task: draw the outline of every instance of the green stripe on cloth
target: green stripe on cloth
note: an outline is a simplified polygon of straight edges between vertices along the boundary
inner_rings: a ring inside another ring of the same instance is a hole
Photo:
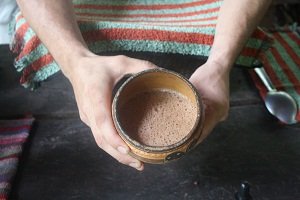
[[[128,1],[120,0],[102,0],[101,4],[104,5],[125,6],[124,5],[163,5],[175,5],[179,4],[195,2],[195,0],[176,0],[176,3],[174,0],[173,2],[169,0],[154,0],[156,1],[150,0],[132,0]],[[93,5],[98,1],[92,0],[84,0],[84,5],[85,4],[89,4]],[[78,4],[82,4],[83,2],[82,0],[72,0],[73,4],[78,5]],[[218,0],[219,3],[220,0]]]
[[[38,83],[45,80],[49,77],[60,71],[60,69],[58,65],[55,61],[52,62],[44,66],[40,69],[37,71],[33,71],[30,75],[31,78],[22,84],[25,88],[28,88],[35,89],[39,86]]]
[[[34,75],[33,81],[38,82],[46,80],[48,77],[54,74],[59,71],[60,71],[60,69],[55,61],[51,62],[50,64],[46,65],[38,71],[37,70],[35,77]]]
[[[207,45],[189,44],[185,43],[171,42],[160,41],[146,40],[115,40],[111,41],[98,41],[91,43],[87,44],[93,52],[99,53],[107,51],[118,51],[122,50],[129,51],[138,51],[142,52],[146,51],[164,53],[177,53],[184,54],[208,56],[211,46]]]
[[[267,58],[269,63],[271,63],[271,65],[273,69],[276,74],[276,75],[281,82],[284,87],[289,87],[287,86],[293,85],[293,83],[289,81],[289,79],[286,74],[285,74],[283,70],[276,60],[274,56],[271,52],[267,52],[266,55]]]
[[[276,48],[280,54],[282,58],[289,67],[289,69],[293,71],[293,73],[298,74],[300,74],[300,66],[297,65],[290,56],[289,54],[283,46],[276,40],[274,42],[274,48]],[[293,48],[294,52],[296,52],[299,56],[300,54],[300,49],[299,47],[297,48]],[[298,81],[300,81],[300,76],[298,76]]]
[[[20,26],[21,26],[26,23],[26,20],[23,18],[22,18],[16,23],[15,28],[16,30],[20,28]],[[20,15],[21,15],[21,13],[17,14]]]
[[[289,45],[290,46],[299,53],[297,54],[300,55],[300,52],[299,45],[286,34],[282,33],[279,33],[281,37],[285,38],[284,39]],[[296,34],[295,37],[297,37]]]
[[[30,28],[28,28],[23,38],[25,44],[26,43],[35,35],[35,32]],[[20,29],[20,26],[24,25],[26,23],[25,19],[21,19],[18,21],[21,21],[17,23],[17,25]]]
[[[171,27],[167,27],[162,24],[160,25],[154,25],[148,24],[143,27],[142,28],[140,24],[136,24],[124,22],[118,23],[120,22],[100,22],[96,23],[79,23],[80,28],[83,32],[98,29],[118,28],[127,28],[148,30],[157,29],[155,30],[174,31],[178,32],[195,33],[204,33],[212,35],[215,31],[215,27],[205,27],[201,28],[197,27]],[[212,22],[216,22],[215,20]]]
[[[235,63],[236,64],[245,68],[252,68],[253,63],[256,61],[256,58],[251,57],[247,56],[244,56],[240,55],[237,59]]]
[[[200,6],[196,6],[184,8],[172,9],[149,10],[124,10],[116,9],[106,10],[100,9],[102,10],[97,9],[77,8],[75,6],[75,12],[82,13],[109,14],[120,14],[120,10],[121,12],[121,13],[126,15],[126,14],[130,15],[135,14],[183,14],[188,12],[192,12],[196,10],[199,11],[205,10],[207,9],[218,8],[221,6],[222,2],[216,2],[218,3],[212,2],[214,3],[205,4]]]
[[[127,22],[122,23],[116,22],[111,22],[103,21],[105,22],[89,23],[79,23],[80,30],[83,32],[90,31],[90,30],[107,29],[121,28],[122,29],[130,29],[151,30],[157,30],[172,31],[176,32],[195,33],[201,33],[205,34],[212,35],[215,33],[215,28],[211,27],[205,27],[201,28],[197,27],[188,27],[190,28],[184,27],[167,27],[163,25],[158,26],[154,25],[146,25],[142,27],[141,26],[140,24],[126,23]],[[215,19],[214,22],[216,22]]]
[[[124,20],[113,20],[112,18],[110,22],[108,19],[103,18],[87,17],[84,18],[80,18],[79,24],[80,23],[90,23],[90,20],[93,19],[97,19],[97,21],[106,23],[108,22],[122,24],[130,24],[136,23],[134,24],[141,26],[139,27],[156,26],[154,25],[161,26],[165,26],[166,28],[179,27],[183,27],[188,29],[191,28],[198,28],[200,32],[202,28],[210,27],[204,25],[215,25],[212,27],[215,27],[217,20],[215,19],[199,21],[183,22],[180,21],[175,23],[176,22],[168,22],[160,21],[156,20],[155,22],[147,21],[149,22],[144,21]]]
[[[33,49],[30,53],[23,57],[19,60],[15,62],[15,66],[17,70],[17,71],[21,72],[20,71],[24,70],[24,68],[40,58],[40,57],[49,53],[48,49],[42,44],[39,44],[37,48]]]
[[[141,16],[139,17],[134,17],[126,16],[122,17],[116,16],[110,15],[112,16],[106,16],[98,15],[100,16],[94,15],[86,15],[83,13],[75,13],[79,15],[78,19],[91,18],[91,19],[99,21],[99,20],[104,21],[110,21],[123,20],[123,21],[127,20],[136,21],[136,20],[143,21],[161,22],[170,21],[171,24],[173,20],[174,26],[176,22],[176,21],[187,20],[203,20],[201,21],[209,20],[209,18],[216,17],[218,16],[218,12],[214,11],[215,12],[210,12],[206,14],[196,15],[191,16],[187,16],[175,17],[177,16],[171,17],[146,17]]]

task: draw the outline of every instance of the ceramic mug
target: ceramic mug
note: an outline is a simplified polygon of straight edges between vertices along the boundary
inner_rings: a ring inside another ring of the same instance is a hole
[[[196,146],[197,142],[201,136],[204,119],[204,109],[201,97],[194,87],[186,78],[179,74],[172,71],[159,68],[146,70],[136,74],[132,75],[119,87],[114,96],[112,104],[112,115],[114,124],[118,133],[130,148],[130,155],[137,159],[147,163],[160,164],[175,160],[179,158]],[[120,118],[120,105],[139,93],[150,91],[157,89],[165,89],[177,92],[188,98],[193,104],[197,110],[196,120],[190,132],[181,140],[173,144],[166,146],[151,146],[143,144],[136,140],[135,140],[128,135],[122,125]]]

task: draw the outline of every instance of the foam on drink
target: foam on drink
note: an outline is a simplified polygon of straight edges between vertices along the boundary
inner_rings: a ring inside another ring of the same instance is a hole
[[[197,110],[195,105],[185,96],[177,92],[166,89],[158,89],[137,94],[122,105],[119,111],[120,121],[123,128],[130,137],[142,144],[152,146],[167,146],[178,142],[184,138],[189,133],[193,127],[197,117]]]

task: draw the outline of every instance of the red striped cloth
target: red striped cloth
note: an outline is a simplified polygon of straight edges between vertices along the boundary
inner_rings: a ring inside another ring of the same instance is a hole
[[[28,137],[31,126],[34,120],[33,118],[24,118],[26,119],[12,120],[0,120],[0,200],[7,200],[11,186],[12,181],[17,169],[19,157],[22,152],[23,145],[26,141]]]
[[[266,71],[275,87],[278,90],[286,91],[288,93],[295,99],[298,104],[298,110],[297,121],[300,122],[300,109],[299,111],[300,103],[300,37],[296,32],[290,31],[285,32],[276,32],[270,33],[270,36],[274,38],[274,45],[270,49],[263,54],[261,54],[260,58]],[[265,98],[267,92],[266,88],[258,77],[255,73],[251,72],[251,76],[254,81],[257,88],[258,88],[259,92],[263,99]]]
[[[111,51],[127,51],[172,53],[176,53],[188,55],[208,56],[213,42],[218,15],[222,0],[177,0],[176,2],[163,0],[134,0],[130,1],[116,0],[91,1],[85,0],[73,0],[76,17],[82,34],[88,46],[94,53],[98,54]],[[16,17],[14,29],[14,38],[11,49],[18,54],[15,61],[15,65],[18,71],[22,73],[20,82],[26,87],[34,88],[36,84],[60,70],[58,66],[47,49],[41,42],[34,32],[30,27],[20,12]],[[262,30],[257,29],[247,43],[237,61],[238,64],[248,67],[250,67],[263,48],[270,40]]]

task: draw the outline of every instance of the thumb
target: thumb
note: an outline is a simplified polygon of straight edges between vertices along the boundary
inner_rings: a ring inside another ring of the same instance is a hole
[[[149,61],[136,59],[132,59],[131,62],[126,71],[126,73],[136,73],[146,70],[156,68],[158,68],[158,66],[157,66],[151,62]]]
[[[127,66],[124,72],[120,74],[122,76],[117,77],[115,80],[114,85],[113,94],[115,93],[115,89],[120,87],[128,78],[134,74],[139,73],[139,72],[151,69],[157,68],[159,67],[149,61],[136,59],[131,58],[129,63],[127,63]]]

